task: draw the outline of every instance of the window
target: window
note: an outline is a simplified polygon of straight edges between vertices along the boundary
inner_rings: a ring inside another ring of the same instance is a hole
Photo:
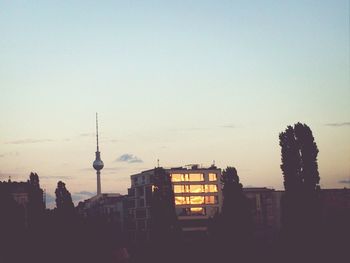
[[[144,194],[144,187],[141,186],[136,188],[137,190],[136,189],[137,193],[137,196],[143,196]]]
[[[189,185],[190,191],[192,193],[203,193],[204,191],[204,185]]]
[[[172,182],[176,182],[191,181],[197,182],[198,181],[204,181],[204,175],[201,173],[180,174],[174,173],[175,174],[171,174]]]
[[[193,215],[205,215],[205,209],[202,207],[193,207],[191,208],[190,209],[190,214]]]
[[[217,192],[217,185],[205,185],[205,192],[209,193],[212,192]]]
[[[184,185],[174,185],[174,193],[183,193],[184,191]]]
[[[206,215],[206,213],[205,208],[201,207],[194,207],[190,208],[184,208],[180,211],[179,212],[178,216],[197,216]],[[194,226],[199,226],[196,224],[194,224]]]
[[[180,196],[176,196],[175,199],[175,203],[176,205],[180,205],[189,204],[189,197]]]
[[[136,218],[146,218],[146,210],[144,209],[138,209],[140,210],[136,210]]]
[[[128,200],[128,208],[134,208],[135,206],[135,200]]]
[[[137,226],[138,230],[144,230],[146,227],[146,221],[144,220],[138,220],[137,222]]]
[[[189,181],[204,181],[204,177],[203,174],[199,173],[192,173],[190,174],[189,175]]]
[[[145,204],[144,200],[145,199],[139,199],[139,207],[144,207],[144,202]]]
[[[135,188],[129,188],[128,191],[128,195],[130,196],[134,196],[135,194]]]
[[[175,204],[178,205],[186,205],[190,204],[193,205],[200,204],[204,204],[205,202],[205,197],[203,196],[175,196]]]
[[[204,196],[190,196],[190,204],[204,204]]]
[[[215,173],[209,173],[209,181],[217,181],[217,174]]]
[[[217,204],[218,202],[218,197],[216,196],[205,196],[205,204]]]
[[[184,174],[171,174],[172,182],[178,182],[185,181],[184,176]]]

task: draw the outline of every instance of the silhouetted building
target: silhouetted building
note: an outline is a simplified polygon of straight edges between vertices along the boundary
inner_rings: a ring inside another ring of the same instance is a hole
[[[38,174],[34,173],[30,173],[30,179],[26,182],[12,182],[11,180],[0,182],[0,192],[2,209],[12,209],[16,205],[20,212],[15,215],[22,218],[13,218],[13,220],[18,220],[23,223],[23,227],[28,227],[33,225],[38,222],[38,221],[43,214],[45,210],[44,191],[40,187]],[[0,215],[1,214],[9,212],[7,211],[1,211]]]
[[[254,232],[256,235],[261,236],[272,235],[277,232],[280,228],[281,224],[280,211],[280,205],[281,197],[283,192],[279,191],[275,191],[274,189],[270,189],[265,187],[258,187],[254,188],[243,188],[243,192],[250,201],[250,203],[255,231]]]
[[[199,232],[206,233],[208,226],[208,219],[220,212],[222,205],[221,183],[220,179],[221,175],[221,170],[214,166],[206,168],[195,165],[187,167],[167,168],[166,172],[170,174],[173,189],[175,197],[175,205],[176,213],[178,217],[180,225],[185,234],[198,234]],[[128,189],[128,228],[129,233],[137,240],[148,239],[151,225],[151,202],[153,186],[152,178],[154,174],[154,168],[131,176],[131,188]]]
[[[124,228],[126,213],[126,196],[121,195],[117,193],[103,193],[86,200],[78,203],[77,210],[78,214],[86,218],[90,219],[101,220],[107,223],[111,223],[118,227],[121,233]]]

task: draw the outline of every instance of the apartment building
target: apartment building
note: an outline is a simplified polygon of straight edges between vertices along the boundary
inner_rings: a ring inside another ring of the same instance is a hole
[[[175,207],[181,228],[185,232],[205,232],[207,229],[208,219],[220,212],[222,205],[222,195],[220,183],[221,170],[214,166],[208,167],[202,167],[198,165],[170,168],[165,168],[166,172],[170,175],[175,198]],[[128,204],[129,216],[127,226],[129,232],[133,237],[133,239],[142,240],[147,240],[149,237],[149,232],[151,224],[151,203],[153,184],[152,180],[154,173],[154,169],[150,169],[137,174],[131,175],[131,186],[128,190],[129,199]]]

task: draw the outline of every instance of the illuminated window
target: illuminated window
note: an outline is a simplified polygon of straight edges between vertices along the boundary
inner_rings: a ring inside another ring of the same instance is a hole
[[[181,205],[190,204],[190,200],[189,197],[177,196],[175,196],[175,204],[177,205]]]
[[[205,192],[217,192],[217,185],[205,185]]]
[[[183,193],[184,191],[184,186],[182,185],[174,185],[174,193]]]
[[[205,196],[205,203],[208,204],[216,204],[218,203],[218,199],[217,196]]]
[[[184,181],[184,174],[171,174],[172,182],[179,182]]]
[[[217,181],[217,174],[215,173],[209,173],[209,181]]]
[[[190,209],[190,214],[193,215],[205,215],[205,209],[202,207],[193,207],[191,208]]]
[[[190,192],[193,193],[203,193],[204,191],[204,185],[189,185],[190,189]]]
[[[204,204],[204,196],[190,196],[190,204]]]
[[[175,203],[176,205],[180,205],[184,204],[185,198],[186,197],[179,196],[175,196]]]
[[[189,181],[204,181],[204,177],[203,174],[199,173],[192,173],[190,174],[189,175]]]
[[[190,185],[174,185],[174,193],[189,193],[190,191]]]

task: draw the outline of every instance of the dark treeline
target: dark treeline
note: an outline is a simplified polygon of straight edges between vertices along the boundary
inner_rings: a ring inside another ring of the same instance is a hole
[[[32,173],[29,182],[30,192],[27,227],[23,221],[25,211],[13,200],[7,183],[0,183],[0,227],[1,231],[0,242],[0,262],[93,262],[97,263],[122,262],[223,262],[349,262],[350,228],[350,210],[335,209],[330,213],[324,214],[321,191],[319,184],[320,178],[318,171],[317,156],[319,151],[310,128],[306,124],[297,123],[279,134],[281,150],[281,166],[285,190],[281,203],[282,228],[275,236],[263,238],[255,236],[251,205],[246,197],[237,170],[233,167],[227,167],[222,173],[223,210],[208,221],[208,232],[202,236],[190,239],[184,236],[176,216],[174,197],[170,175],[162,168],[156,168],[153,180],[154,188],[152,192],[151,225],[150,240],[137,243],[132,243],[126,234],[121,232],[118,227],[104,218],[98,216],[85,218],[78,216],[70,194],[63,182],[58,182],[56,192],[56,208],[52,210],[45,210],[41,202],[34,201],[42,194],[38,176]],[[124,251],[128,251],[128,257]]]

